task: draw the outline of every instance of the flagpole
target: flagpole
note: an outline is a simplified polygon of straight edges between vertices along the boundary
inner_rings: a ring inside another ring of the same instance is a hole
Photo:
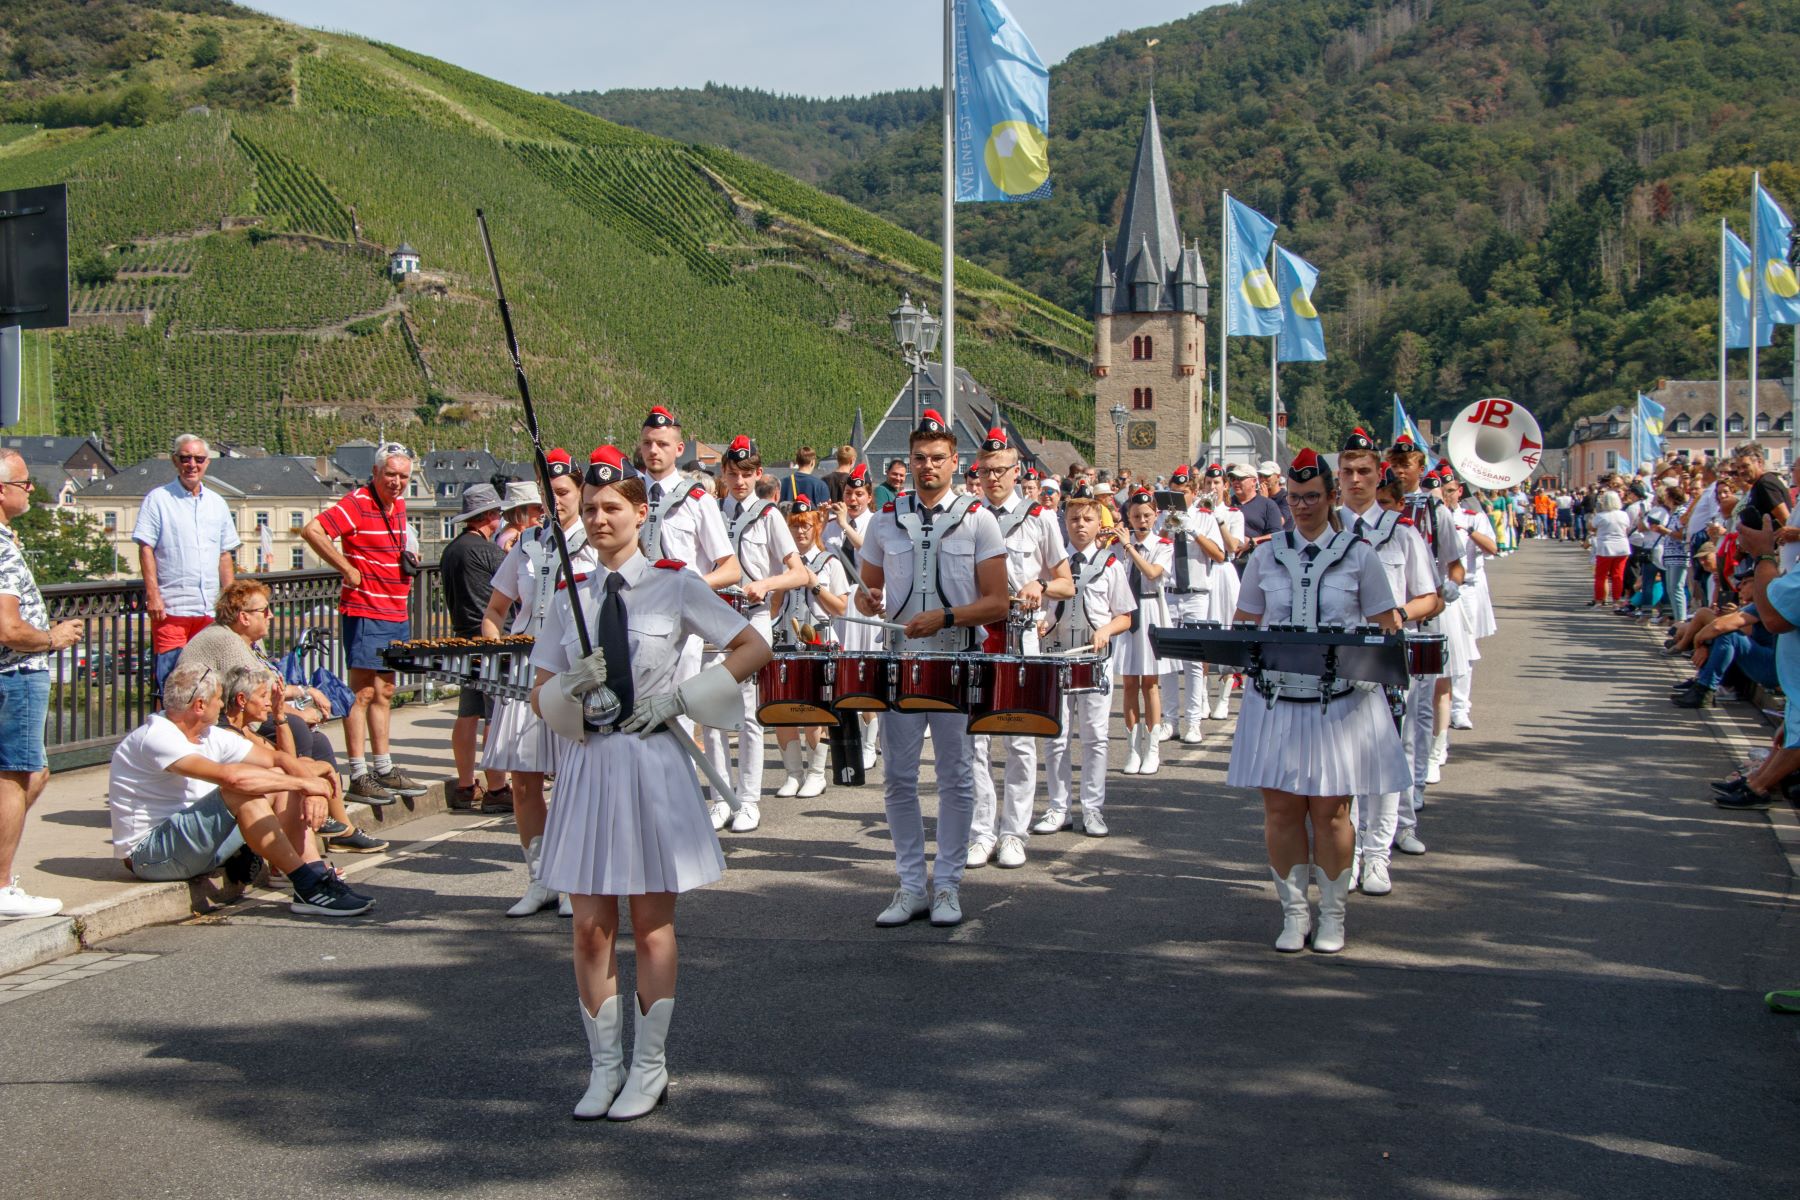
[[[1727,318],[1729,261],[1728,228],[1726,218],[1720,218],[1719,316],[1719,337],[1718,364],[1719,380],[1717,434],[1717,465],[1723,465],[1726,449],[1725,434],[1728,398],[1728,333]]]
[[[945,410],[943,415],[952,435],[956,439],[956,404],[957,382],[955,372],[954,206],[956,193],[954,170],[955,142],[955,81],[954,64],[955,42],[955,0],[945,0],[944,16],[943,143],[942,293],[941,298],[943,384],[942,395]]]
[[[1226,434],[1228,422],[1228,341],[1233,289],[1231,278],[1229,190],[1221,190],[1221,250],[1220,275],[1224,291],[1224,306],[1219,328],[1220,332],[1219,391],[1220,416],[1217,433],[1219,442],[1218,463],[1223,466],[1226,452]]]
[[[1751,202],[1751,269],[1752,273],[1749,322],[1748,417],[1748,439],[1753,441],[1757,439],[1758,341],[1758,311],[1760,307],[1762,285],[1758,230],[1758,204],[1760,189],[1760,172],[1753,172],[1753,184]]]
[[[1277,459],[1277,448],[1278,362],[1278,351],[1279,331],[1270,337],[1270,385],[1271,389],[1269,414],[1270,418],[1269,429],[1271,440],[1270,456],[1272,461]],[[1270,279],[1272,286],[1276,278],[1276,242],[1271,238],[1269,256],[1269,267]],[[1276,293],[1279,299],[1279,286]]]

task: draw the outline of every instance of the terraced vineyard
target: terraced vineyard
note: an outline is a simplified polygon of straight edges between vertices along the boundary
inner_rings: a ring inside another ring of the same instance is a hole
[[[119,279],[161,277],[185,277],[191,274],[201,251],[200,240],[189,239],[137,247],[127,245],[114,250],[112,260],[117,266]]]
[[[78,287],[72,290],[70,303],[71,313],[81,315],[117,315],[148,310],[159,311],[167,309],[173,302],[176,290],[175,284],[157,276],[141,277],[123,277],[111,283]]]
[[[389,322],[372,334],[313,340],[300,351],[282,388],[287,407],[300,409],[300,415],[335,415],[345,411],[376,408],[404,410],[404,419],[411,419],[413,409],[427,400],[424,379],[396,324]]]
[[[336,323],[380,309],[393,295],[385,274],[386,260],[359,251],[271,240],[255,244],[242,234],[212,236],[202,243],[191,279],[181,288],[171,317],[181,330],[302,330]]]
[[[315,173],[233,131],[233,139],[256,167],[256,206],[258,211],[283,218],[282,228],[350,241],[354,230],[349,216]]]

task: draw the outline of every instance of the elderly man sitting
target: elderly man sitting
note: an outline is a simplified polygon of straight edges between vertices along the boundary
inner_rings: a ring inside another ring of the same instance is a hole
[[[301,914],[340,917],[368,912],[374,901],[351,890],[317,854],[310,830],[324,820],[333,784],[312,775],[297,775],[281,770],[275,754],[218,725],[223,683],[214,667],[190,665],[177,667],[163,683],[164,708],[124,738],[111,758],[109,793],[115,853],[137,878],[153,881],[189,880],[224,865],[234,881],[251,883],[263,858],[286,875],[296,894],[290,909]]]

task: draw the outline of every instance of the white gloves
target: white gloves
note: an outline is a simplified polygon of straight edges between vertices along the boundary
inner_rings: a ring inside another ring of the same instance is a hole
[[[689,715],[702,725],[718,729],[736,729],[742,720],[744,709],[740,684],[721,663],[710,667],[682,683],[675,692],[636,699],[632,717],[619,727],[622,732],[646,733],[660,729],[664,723],[679,715]]]
[[[1439,588],[1439,592],[1446,604],[1455,602],[1459,599],[1461,588],[1454,580],[1446,578]]]
[[[646,733],[658,730],[668,721],[681,714],[684,710],[680,692],[672,692],[635,700],[632,716],[618,727],[622,733]]]
[[[597,649],[574,663],[569,669],[557,676],[567,696],[578,697],[604,686],[606,682],[607,667],[603,653]]]

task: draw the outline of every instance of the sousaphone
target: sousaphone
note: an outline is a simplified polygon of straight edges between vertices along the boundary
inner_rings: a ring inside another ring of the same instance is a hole
[[[1522,406],[1503,398],[1485,398],[1465,408],[1453,419],[1446,441],[1446,456],[1456,471],[1473,485],[1484,490],[1508,490],[1529,478],[1540,462],[1543,447],[1541,430],[1535,418]]]

